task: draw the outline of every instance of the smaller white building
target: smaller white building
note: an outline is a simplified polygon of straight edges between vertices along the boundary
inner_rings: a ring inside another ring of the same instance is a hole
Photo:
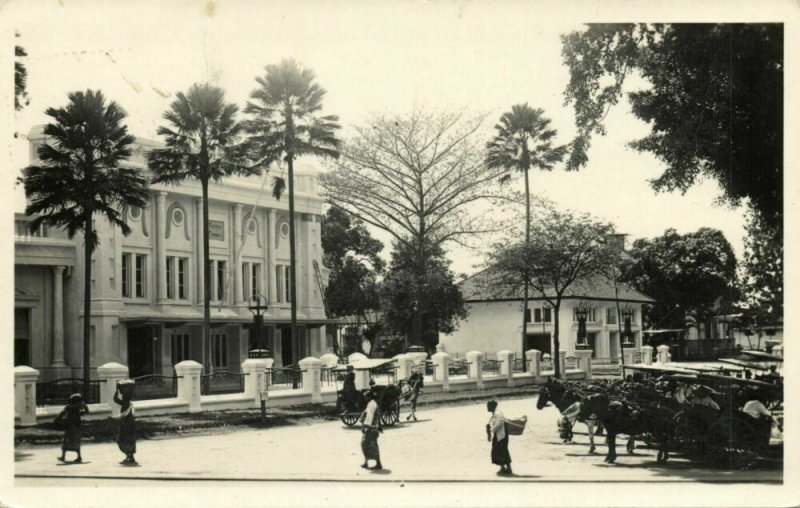
[[[454,333],[440,338],[440,342],[448,354],[460,357],[472,350],[487,352],[506,350],[515,352],[517,358],[523,358],[522,352],[533,349],[552,355],[555,349],[553,337],[555,327],[554,310],[541,295],[530,291],[524,345],[522,332],[523,300],[521,291],[517,292],[492,283],[491,268],[472,276],[461,283],[460,288],[470,313]],[[631,320],[632,342],[637,349],[642,347],[642,306],[655,300],[621,283],[616,288],[613,280],[603,277],[596,277],[590,280],[578,280],[568,288],[561,302],[559,317],[559,347],[569,356],[575,353],[578,333],[578,320],[575,315],[575,310],[581,302],[588,310],[586,325],[588,347],[593,351],[592,357],[596,363],[615,363],[620,357],[620,331],[625,329],[619,312],[627,307],[633,311]]]

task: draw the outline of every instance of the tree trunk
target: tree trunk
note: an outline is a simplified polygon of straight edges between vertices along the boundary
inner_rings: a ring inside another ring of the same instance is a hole
[[[523,359],[523,371],[526,371],[525,352],[525,345],[527,334],[528,300],[529,296],[529,284],[527,268],[527,262],[524,277],[523,314],[522,320],[521,343],[521,355]],[[528,167],[525,167],[525,178],[526,215],[526,223],[525,238],[526,254],[530,243],[530,233],[531,219],[530,200],[529,177]]]
[[[93,246],[88,238],[92,230],[92,217],[90,213],[84,224],[84,262],[85,266],[84,281],[84,303],[83,336],[83,394],[84,402],[88,403],[90,391],[91,371],[91,314],[91,287],[92,267],[91,262]]]
[[[203,235],[204,297],[203,339],[203,361],[206,373],[211,373],[213,369],[212,347],[210,333],[210,324],[211,278],[211,265],[209,243],[209,223],[208,200],[208,179],[201,179],[202,195],[202,216],[204,237]]]
[[[555,377],[557,379],[561,377],[560,360],[560,348],[559,333],[560,321],[559,317],[561,300],[557,295],[556,305],[554,307],[554,338],[553,342],[554,348],[551,357],[554,363]]]
[[[297,370],[298,364],[298,348],[299,342],[297,322],[296,266],[295,219],[294,191],[293,170],[293,156],[290,152],[287,157],[288,165],[288,182],[289,204],[290,256],[290,289],[292,356],[293,367]],[[297,388],[296,376],[293,376],[293,388]]]

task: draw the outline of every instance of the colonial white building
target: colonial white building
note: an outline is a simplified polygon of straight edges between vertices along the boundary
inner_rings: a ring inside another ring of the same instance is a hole
[[[553,339],[555,322],[553,308],[540,296],[531,290],[524,345],[522,341],[522,325],[523,309],[521,292],[516,292],[493,283],[490,268],[461,282],[460,287],[469,311],[468,318],[460,323],[454,334],[440,337],[440,342],[449,354],[462,356],[472,350],[490,352],[505,350],[515,352],[517,359],[523,358],[522,352],[533,349],[552,355],[555,348]],[[614,281],[600,276],[589,280],[576,281],[566,292],[561,303],[559,318],[559,347],[570,356],[575,352],[578,333],[578,322],[574,310],[582,303],[588,310],[586,319],[587,343],[596,362],[612,362],[620,357],[620,317],[617,310],[627,308],[632,311],[631,321],[632,343],[638,348],[642,346],[641,327],[642,305],[653,302],[653,299],[621,283],[615,288]]]
[[[203,299],[201,193],[199,181],[186,181],[178,186],[152,185],[149,206],[123,210],[123,216],[134,232],[126,237],[103,218],[94,221],[101,241],[92,259],[91,343],[92,367],[113,361],[128,365],[132,376],[154,373],[171,374],[173,365],[188,358],[203,363],[209,354],[214,367],[236,372],[252,346],[249,328],[253,318],[246,305],[251,295],[260,294],[268,298],[269,309],[263,317],[267,330],[267,346],[273,353],[276,366],[292,363],[292,347],[288,286],[289,262],[288,196],[276,201],[263,176],[226,178],[221,184],[210,183],[210,256],[213,263],[212,277],[211,346],[202,344]],[[48,227],[32,232],[28,226],[29,217],[19,214],[15,218],[15,362],[39,369],[44,380],[77,373],[82,364],[83,275],[83,235],[68,240],[66,232]],[[328,346],[325,331],[326,321],[321,292],[328,274],[323,266],[320,232],[322,201],[318,193],[315,167],[299,163],[295,170],[298,322],[300,326],[297,358],[324,353]],[[145,151],[158,146],[155,142],[138,139],[130,163],[145,170]],[[38,145],[44,140],[41,127],[30,132],[32,163],[36,163]]]

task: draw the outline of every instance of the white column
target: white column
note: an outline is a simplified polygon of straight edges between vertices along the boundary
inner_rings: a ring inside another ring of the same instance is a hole
[[[585,374],[585,379],[592,379],[592,362],[591,360],[593,351],[584,349],[585,350],[575,350],[575,356],[579,362],[579,367]]]
[[[529,368],[529,373],[533,376],[540,376],[540,360],[541,352],[535,349],[531,349],[526,352],[527,359]]]
[[[657,346],[657,359],[658,363],[669,363],[669,346],[665,345]]]
[[[276,228],[276,209],[269,209],[268,214],[268,229],[266,245],[268,256],[268,262],[267,267],[268,275],[267,279],[269,298],[270,303],[277,302],[276,262],[275,261],[276,256],[275,247],[276,244],[275,239],[277,233]]]
[[[566,361],[565,363],[566,355],[566,351],[564,350],[560,350],[558,355],[557,360],[559,363],[559,367],[560,373],[562,377],[566,377]]]
[[[311,403],[322,403],[321,390],[321,370],[323,362],[314,357],[306,357],[299,361],[298,364],[302,371],[304,392],[311,394]]]
[[[439,351],[432,356],[432,361],[434,365],[435,381],[442,383],[442,391],[449,391],[449,367],[450,355],[442,351]]]
[[[505,376],[507,380],[507,387],[514,387],[513,370],[513,361],[515,356],[513,352],[509,350],[504,350],[497,353],[497,358],[501,363],[500,368],[500,372],[501,376]]]
[[[235,203],[233,211],[233,233],[232,237],[233,247],[232,251],[234,258],[233,262],[234,276],[234,289],[235,295],[233,301],[235,306],[243,306],[245,302],[243,296],[242,263],[241,257],[242,237],[242,215],[243,205]]]
[[[636,363],[634,359],[636,348],[634,347],[623,347],[624,363],[627,367]]]
[[[161,191],[156,194],[156,215],[155,219],[156,239],[157,273],[157,287],[158,303],[165,303],[167,300],[167,293],[166,254],[166,227],[168,218],[166,216],[166,192]]]
[[[469,378],[476,379],[476,388],[483,388],[483,378],[482,373],[483,353],[478,351],[470,351],[465,355],[469,363]]]
[[[39,371],[28,366],[16,366],[14,370],[15,413],[15,416],[19,418],[19,425],[24,426],[36,425],[36,384],[39,375]]]
[[[260,394],[262,390],[266,390],[265,373],[267,362],[263,359],[248,359],[241,363],[242,372],[245,374],[244,383],[244,393],[252,397],[256,406],[260,405]]]
[[[201,402],[201,390],[200,392],[202,365],[192,360],[185,360],[175,365],[175,370],[178,377],[178,398],[187,401],[189,405],[189,412],[198,412],[202,411]]]
[[[63,299],[63,278],[64,266],[52,266],[54,286],[53,293],[53,357],[51,367],[65,367],[64,356],[64,323],[63,310],[64,306]]]
[[[203,305],[205,293],[204,291],[204,270],[203,241],[205,233],[203,228],[202,207],[202,199],[195,199],[195,222],[196,226],[195,243],[195,248],[196,284],[196,300],[198,304]]]
[[[109,405],[111,409],[111,417],[118,417],[120,413],[120,406],[113,402],[113,397],[117,389],[117,382],[127,378],[128,376],[128,367],[118,363],[111,362],[102,365],[97,368],[99,381],[105,380],[105,382],[100,384],[100,403]]]
[[[641,347],[642,355],[642,363],[646,365],[651,365],[653,357],[653,346],[646,345]]]

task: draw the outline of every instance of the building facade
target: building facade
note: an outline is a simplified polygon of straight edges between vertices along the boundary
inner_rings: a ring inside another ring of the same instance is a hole
[[[189,358],[220,370],[238,371],[249,350],[258,346],[270,348],[276,367],[292,363],[292,347],[297,347],[297,358],[324,353],[329,346],[325,331],[326,320],[322,296],[328,273],[322,265],[321,231],[322,201],[318,193],[315,167],[298,163],[295,170],[298,337],[293,341],[290,324],[288,196],[278,202],[272,195],[264,177],[232,177],[209,185],[209,235],[211,267],[211,344],[203,344],[202,200],[200,182],[188,180],[178,186],[152,185],[148,207],[121,210],[133,232],[127,237],[101,217],[94,222],[101,241],[92,258],[91,343],[91,367],[114,361],[128,366],[131,376],[172,373],[173,365]],[[70,240],[64,231],[48,227],[32,232],[27,224],[30,218],[18,214],[15,219],[15,364],[26,364],[40,370],[44,379],[68,376],[82,367],[83,273],[83,235]],[[253,319],[247,303],[253,295],[262,295],[268,299],[263,344],[256,344],[250,330]],[[129,163],[145,171],[145,153],[158,144],[138,139]],[[32,163],[36,163],[37,148],[44,140],[41,128],[34,128],[30,134]]]
[[[461,356],[472,350],[490,352],[506,350],[515,352],[517,358],[521,358],[524,351],[535,349],[552,356],[554,352],[555,315],[554,310],[545,299],[532,293],[529,299],[524,344],[522,338],[523,304],[521,295],[492,283],[491,269],[464,280],[460,285],[469,313],[467,319],[461,322],[454,333],[439,338],[448,354]],[[576,282],[564,293],[559,312],[559,348],[571,356],[577,348],[591,349],[594,361],[612,363],[619,358],[621,345],[620,332],[624,330],[624,322],[618,310],[631,310],[631,345],[642,348],[642,305],[653,302],[651,298],[620,283],[615,290],[614,281],[602,277]],[[587,309],[586,326],[586,344],[578,344],[578,320],[575,310],[581,304]]]

